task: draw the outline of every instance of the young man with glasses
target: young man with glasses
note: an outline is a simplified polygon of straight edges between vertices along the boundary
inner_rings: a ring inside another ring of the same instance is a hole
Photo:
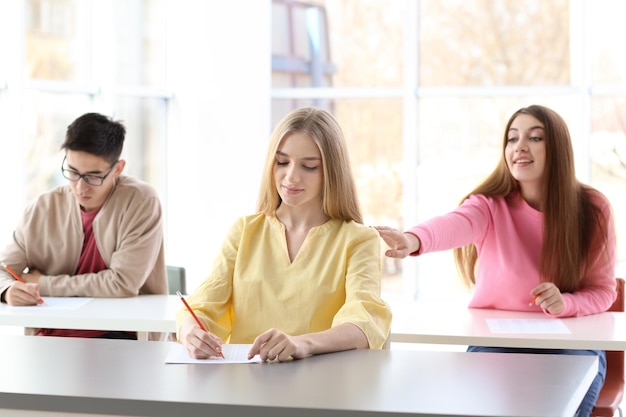
[[[150,185],[122,174],[126,163],[121,157],[126,130],[121,123],[96,113],[88,113],[79,117],[68,127],[65,140],[61,147],[66,152],[61,166],[62,174],[69,182],[40,195],[28,205],[13,235],[12,241],[0,254],[0,261],[21,276],[21,281],[16,279],[4,268],[0,268],[0,300],[10,305],[35,305],[44,296],[127,297],[143,294],[166,294],[168,290],[165,264],[161,205],[157,193]],[[31,334],[58,336],[116,338],[136,338],[136,334],[127,332],[59,329],[28,329]]]

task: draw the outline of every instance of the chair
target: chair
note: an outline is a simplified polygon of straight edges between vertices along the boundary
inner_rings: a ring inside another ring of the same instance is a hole
[[[182,294],[186,294],[186,275],[184,267],[175,266],[167,265],[167,274],[169,290],[169,294],[175,295],[178,290]]]
[[[613,417],[617,410],[620,417],[624,416],[623,415],[620,405],[623,399],[625,386],[624,351],[606,351],[607,370],[605,381],[591,415],[601,417]],[[617,278],[617,297],[614,303],[607,311],[615,311],[624,312],[624,286],[625,280],[622,278]]]

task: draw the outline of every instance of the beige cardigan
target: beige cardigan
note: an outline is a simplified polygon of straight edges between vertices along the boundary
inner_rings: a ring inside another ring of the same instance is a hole
[[[116,185],[93,222],[93,230],[98,248],[108,268],[97,273],[75,275],[84,239],[80,208],[68,185],[60,186],[39,196],[27,206],[13,234],[13,240],[0,254],[0,259],[17,271],[22,271],[26,268],[37,269],[43,274],[40,280],[40,292],[42,296],[128,297],[143,294],[167,294],[168,290],[165,264],[161,205],[156,191],[149,185],[131,177],[120,176]],[[0,294],[15,281],[8,273],[0,270]]]

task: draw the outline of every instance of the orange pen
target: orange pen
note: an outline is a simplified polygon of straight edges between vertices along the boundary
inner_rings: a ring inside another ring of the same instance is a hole
[[[534,305],[538,297],[538,294],[534,296],[533,297],[529,303],[529,307],[530,306]]]
[[[203,331],[208,332],[207,330],[186,301],[185,299],[180,292],[181,291],[177,291],[176,293],[179,297],[198,325]],[[219,351],[218,353],[220,357],[224,358],[223,352]]]
[[[20,282],[25,283],[23,279],[4,262],[2,261],[0,264],[3,268],[13,276],[16,280]],[[39,298],[38,301],[40,304],[44,304],[44,300],[41,298]]]

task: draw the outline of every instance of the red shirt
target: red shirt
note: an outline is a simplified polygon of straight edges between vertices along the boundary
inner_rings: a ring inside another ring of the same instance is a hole
[[[82,250],[75,275],[91,273],[95,273],[108,268],[98,249],[92,227],[93,221],[100,209],[87,212],[81,211],[84,234],[84,238]],[[35,334],[40,335],[66,337],[78,337],[87,338],[100,337],[111,332],[104,330],[59,329],[41,329]]]

